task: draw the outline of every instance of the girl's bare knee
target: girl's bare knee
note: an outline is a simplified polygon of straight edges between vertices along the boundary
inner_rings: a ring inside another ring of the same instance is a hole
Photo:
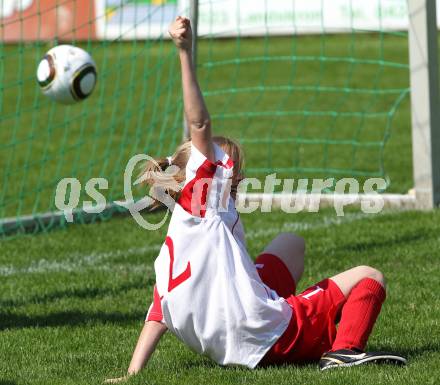
[[[385,278],[382,272],[370,266],[364,265],[357,267],[359,273],[362,277],[363,278],[370,278],[375,280],[385,287],[386,281],[385,283]]]
[[[284,232],[286,233],[281,233],[267,246],[266,251],[275,253],[275,255],[286,258],[292,258],[298,259],[300,256],[302,259],[305,251],[305,242],[303,238],[292,233]]]
[[[283,243],[284,242],[294,249],[299,252],[303,252],[304,254],[305,248],[305,242],[304,238],[293,233],[287,232],[279,234],[279,237],[283,239]]]
[[[285,239],[285,240],[288,245],[288,252],[286,258],[288,261],[289,269],[294,277],[295,281],[298,282],[304,270],[305,239],[293,233],[283,233],[279,235]]]
[[[304,262],[305,242],[303,238],[292,233],[285,232],[280,234],[266,247],[265,252],[270,254],[274,254],[284,262],[297,284],[304,270]]]

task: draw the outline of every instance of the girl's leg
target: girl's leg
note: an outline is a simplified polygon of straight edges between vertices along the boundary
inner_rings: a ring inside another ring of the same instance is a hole
[[[370,278],[380,283],[385,290],[386,286],[384,275],[378,270],[374,268],[367,266],[358,266],[338,274],[330,278],[334,282],[336,283],[346,298],[347,298],[354,287],[363,279]]]
[[[303,238],[292,233],[282,233],[272,240],[264,250],[263,254],[271,254],[276,256],[281,259],[288,269],[294,280],[296,285],[298,284],[304,270],[304,265],[305,243]]]
[[[335,341],[333,342],[332,351],[343,349],[351,349],[364,350],[368,338],[372,330],[386,296],[385,289],[385,280],[383,274],[379,271],[368,266],[358,266],[330,278],[340,289],[346,298],[346,301],[342,308],[340,322]]]
[[[273,290],[281,297],[286,298],[295,294],[297,284],[301,277],[304,266],[304,240],[300,237],[290,233],[282,233],[269,243],[262,253],[257,257],[255,262],[258,273],[262,281]]]

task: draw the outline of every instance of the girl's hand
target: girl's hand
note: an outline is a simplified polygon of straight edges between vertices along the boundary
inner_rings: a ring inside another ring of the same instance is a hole
[[[192,31],[190,21],[187,17],[178,16],[174,22],[170,25],[169,29],[169,33],[177,47],[182,50],[190,51],[192,47]]]

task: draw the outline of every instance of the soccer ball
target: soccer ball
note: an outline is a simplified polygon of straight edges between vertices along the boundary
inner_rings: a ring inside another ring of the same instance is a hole
[[[43,93],[55,101],[64,104],[72,104],[85,99],[91,94],[95,86],[97,79],[96,65],[90,55],[82,49],[71,45],[59,45],[49,50],[40,62],[37,69],[37,81]]]

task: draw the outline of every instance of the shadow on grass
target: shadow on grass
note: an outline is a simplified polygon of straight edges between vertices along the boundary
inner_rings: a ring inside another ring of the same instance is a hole
[[[101,324],[112,324],[125,325],[137,321],[142,322],[144,318],[144,314],[142,312],[125,314],[121,313],[110,313],[98,312],[94,313],[90,312],[70,311],[53,313],[45,315],[40,315],[30,316],[19,314],[0,313],[0,330],[11,329],[18,329],[32,327],[46,327],[69,326],[75,326]]]
[[[53,302],[61,300],[65,298],[72,299],[72,298],[83,299],[90,299],[102,297],[109,295],[116,295],[120,293],[126,293],[127,291],[139,289],[140,290],[146,290],[146,288],[152,288],[154,283],[154,277],[150,280],[141,280],[134,282],[125,283],[115,287],[91,287],[73,288],[36,295],[25,299],[15,300],[0,300],[0,308],[22,306],[36,303],[41,304]]]
[[[179,368],[178,370],[182,371],[191,370],[195,368],[198,369],[210,369],[217,368],[221,367],[223,369],[230,369],[231,367],[226,366],[222,367],[220,366],[213,361],[209,359],[202,356],[196,356],[196,359],[192,358],[191,360],[187,360],[179,361]]]
[[[401,248],[406,244],[412,244],[418,241],[426,241],[430,239],[437,238],[439,234],[430,233],[426,231],[420,231],[422,230],[416,232],[403,234],[400,236],[394,237],[391,239],[387,238],[379,241],[376,239],[372,239],[367,241],[352,242],[351,240],[349,245],[344,245],[336,247],[330,248],[328,250],[332,249],[336,251],[352,252],[354,253],[358,252],[367,251],[371,249],[375,249],[388,248],[395,246]]]
[[[372,346],[367,350],[372,351],[383,351],[392,352],[401,355],[409,360],[431,353],[436,353],[440,352],[440,341],[430,341],[432,342],[419,346],[409,347],[397,348],[393,346],[382,345],[378,346]]]
[[[236,365],[222,366],[217,364],[213,361],[205,357],[196,355],[196,357],[191,357],[190,359],[180,360],[178,364],[174,370],[181,371],[185,371],[195,369],[208,369],[219,368],[223,371],[236,371],[240,372],[249,370],[248,368]],[[319,360],[311,360],[307,361],[300,361],[293,363],[289,363],[267,364],[257,365],[255,369],[262,370],[288,368],[292,366],[302,368],[310,368],[315,369],[317,364],[318,364]]]
[[[14,381],[0,379],[0,385],[15,385],[18,384]]]

